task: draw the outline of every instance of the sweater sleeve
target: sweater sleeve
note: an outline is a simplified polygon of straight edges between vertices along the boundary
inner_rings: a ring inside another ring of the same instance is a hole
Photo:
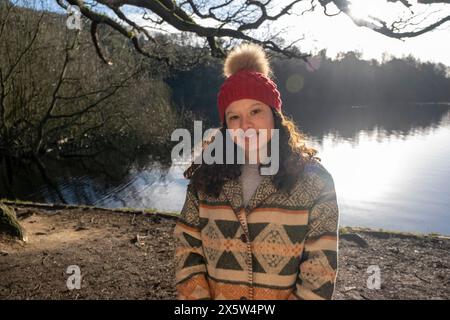
[[[302,300],[331,299],[334,291],[337,269],[338,237],[338,223],[339,217],[337,201],[333,180],[330,174],[326,170],[322,168],[319,174],[314,176],[320,191],[309,211],[308,231],[305,240],[296,285],[289,298],[292,300]]]
[[[199,201],[192,184],[189,184],[187,189],[185,202],[174,230],[175,246],[175,277],[176,283],[177,299],[182,300],[187,300],[210,299],[211,297],[209,286],[206,276],[207,272],[200,233],[199,222]]]

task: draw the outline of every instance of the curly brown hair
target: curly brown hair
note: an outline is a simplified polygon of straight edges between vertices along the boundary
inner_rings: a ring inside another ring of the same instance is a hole
[[[306,136],[299,130],[293,120],[281,112],[271,108],[274,118],[274,128],[279,130],[280,160],[278,172],[273,176],[273,183],[278,190],[289,192],[294,185],[298,178],[302,178],[305,165],[308,161],[314,159],[321,160],[315,156],[318,151],[305,145]],[[193,184],[195,189],[203,192],[211,196],[218,197],[225,182],[237,178],[241,175],[240,165],[237,161],[236,145],[234,145],[234,160],[232,164],[225,163],[221,164],[214,163],[210,164],[203,163],[199,164],[192,163],[188,169],[184,172],[184,177],[190,180]],[[215,135],[221,134],[225,137],[227,126],[224,124]],[[202,154],[215,137],[213,136],[210,140],[204,143]],[[223,143],[223,156],[226,160],[226,150],[225,143]],[[264,164],[260,164],[260,167]]]

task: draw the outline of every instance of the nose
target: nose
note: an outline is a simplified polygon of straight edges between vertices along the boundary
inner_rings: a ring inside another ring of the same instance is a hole
[[[245,115],[244,114],[241,118],[240,128],[245,132],[249,129],[255,129],[253,124],[249,116]]]

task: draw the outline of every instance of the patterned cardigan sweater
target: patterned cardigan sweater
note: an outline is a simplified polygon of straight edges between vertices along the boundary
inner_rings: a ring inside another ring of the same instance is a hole
[[[194,189],[192,184],[188,185],[185,202],[176,225],[174,232],[176,243],[175,255],[176,267],[176,286],[178,299],[332,299],[337,271],[337,251],[338,209],[333,179],[329,173],[316,159],[305,166],[304,179],[298,179],[293,189],[288,193],[277,190],[272,181],[272,176],[265,176],[247,205],[243,207],[242,186],[238,179],[226,181],[218,198],[212,197]]]

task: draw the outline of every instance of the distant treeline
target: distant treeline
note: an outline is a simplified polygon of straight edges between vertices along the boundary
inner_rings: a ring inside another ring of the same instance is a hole
[[[442,64],[437,64],[426,62],[421,62],[410,56],[401,59],[392,57],[386,59],[381,63],[376,60],[361,60],[361,53],[355,52],[342,53],[335,59],[328,58],[325,51],[321,51],[318,55],[311,58],[308,63],[298,60],[277,58],[272,60],[272,65],[275,76],[275,80],[281,92],[285,110],[298,109],[305,105],[321,104],[332,105],[363,105],[371,103],[396,102],[439,102],[450,101],[450,76],[449,67]],[[174,102],[181,108],[187,108],[204,114],[214,121],[218,116],[216,110],[216,96],[223,79],[221,75],[222,66],[218,63],[214,64],[196,66],[193,70],[173,73],[166,81],[172,89]]]

